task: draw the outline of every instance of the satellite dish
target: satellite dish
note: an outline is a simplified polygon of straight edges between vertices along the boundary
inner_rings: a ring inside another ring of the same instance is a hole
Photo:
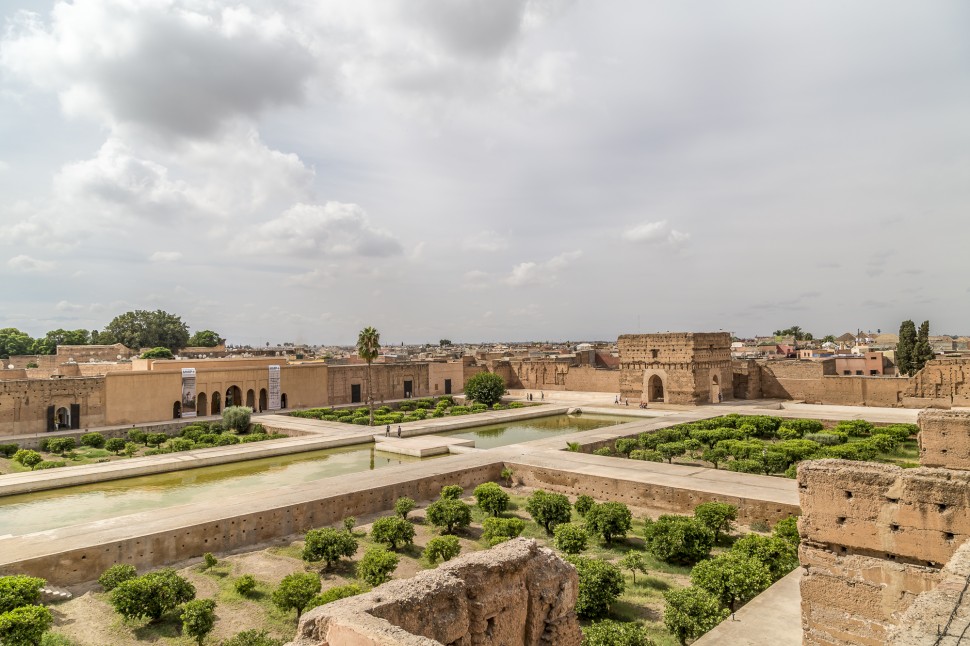
[[[14,369],[14,364],[10,364],[6,367],[8,367],[8,369]]]

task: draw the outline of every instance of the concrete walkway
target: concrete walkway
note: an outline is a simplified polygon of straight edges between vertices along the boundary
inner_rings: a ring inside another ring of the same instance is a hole
[[[693,643],[694,646],[801,646],[802,640],[800,582],[803,571],[800,566],[774,584],[712,630]]]

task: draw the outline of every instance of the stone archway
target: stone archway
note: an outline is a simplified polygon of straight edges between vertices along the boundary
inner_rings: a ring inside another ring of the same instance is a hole
[[[710,391],[711,403],[719,403],[721,400],[721,393],[718,375],[714,374],[711,379]]]
[[[70,410],[66,407],[61,407],[56,410],[55,416],[56,428],[59,429],[71,429],[71,417]]]
[[[246,396],[246,406],[255,411],[256,410],[255,405],[255,393],[253,389],[248,389]]]
[[[259,412],[264,412],[267,408],[267,390],[261,387],[259,394]]]
[[[212,392],[211,411],[211,415],[219,415],[221,412],[221,400],[219,391]]]
[[[225,407],[236,406],[243,406],[242,390],[237,386],[233,385],[226,390],[224,403]]]
[[[665,376],[659,371],[645,373],[644,378],[643,393],[642,400],[648,402],[664,403],[666,400],[666,385]]]
[[[205,393],[197,393],[197,414],[200,416],[205,416],[209,414],[207,403],[208,405],[207,397]]]

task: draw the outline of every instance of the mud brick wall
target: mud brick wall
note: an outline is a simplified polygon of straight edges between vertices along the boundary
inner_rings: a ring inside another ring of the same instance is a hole
[[[798,480],[802,514],[799,524],[803,542],[800,551],[801,565],[807,569],[801,584],[805,645],[881,644],[916,596],[933,588],[940,578],[940,568],[970,536],[970,473],[932,468],[904,469],[889,465],[829,460],[806,462],[799,467]]]
[[[924,410],[919,415],[918,422],[921,430],[919,435],[920,463],[924,466],[963,470],[970,470],[970,412],[956,411],[938,411]]]
[[[619,381],[620,371],[615,369],[598,369],[591,366],[571,366],[565,376],[565,390],[583,392],[600,392],[619,393],[620,389]]]
[[[925,400],[924,405],[951,406],[970,406],[970,360],[964,359],[943,359],[929,361],[924,368],[911,379],[906,395],[918,399]]]
[[[93,377],[34,380],[0,380],[0,437],[23,434],[42,433],[47,431],[47,409],[49,405],[68,408],[73,404],[80,405],[80,427],[84,428],[105,425],[104,379]]]
[[[466,555],[408,579],[389,582],[363,595],[342,600],[311,610],[301,618],[292,646],[410,646],[440,644],[459,646],[579,646],[583,636],[574,610],[579,587],[576,570],[548,549],[540,548],[534,539],[519,538],[504,543],[489,550]]]
[[[729,333],[703,333],[629,334],[620,336],[617,343],[620,361],[620,392],[622,397],[638,400],[643,399],[644,379],[655,373],[663,379],[666,403],[683,404],[707,403],[711,401],[711,379],[716,375],[724,399],[734,398],[732,362],[730,352],[731,337]]]

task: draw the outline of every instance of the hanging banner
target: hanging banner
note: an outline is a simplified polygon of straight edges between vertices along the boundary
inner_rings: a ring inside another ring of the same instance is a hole
[[[270,365],[268,368],[269,372],[268,387],[268,410],[281,410],[280,365]]]
[[[196,368],[181,368],[182,380],[181,417],[185,418],[197,416],[196,405]]]

